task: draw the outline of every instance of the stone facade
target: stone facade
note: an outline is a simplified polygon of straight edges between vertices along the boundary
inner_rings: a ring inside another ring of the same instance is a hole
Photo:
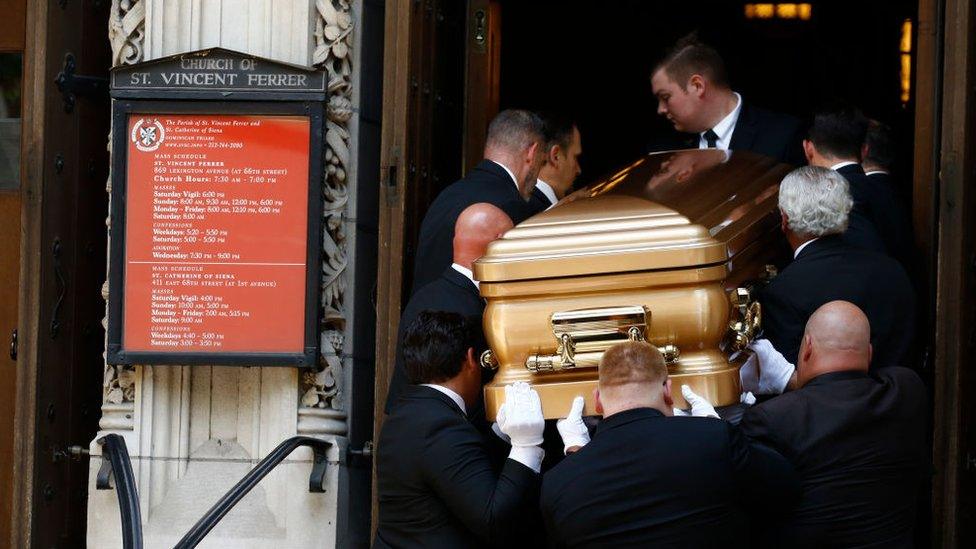
[[[329,93],[322,188],[324,220],[322,280],[321,372],[304,374],[290,368],[194,366],[106,366],[99,437],[108,433],[122,434],[127,443],[138,485],[147,547],[171,547],[206,510],[264,456],[286,438],[299,434],[333,440],[325,494],[307,492],[312,455],[309,449],[298,449],[230,512],[206,538],[200,547],[329,547],[335,545],[338,492],[339,447],[345,447],[349,395],[342,390],[350,385],[351,357],[342,350],[352,348],[352,272],[355,231],[348,212],[355,212],[357,110],[357,24],[359,3],[340,0],[113,0],[109,24],[114,64],[131,64],[184,52],[218,46],[291,63],[318,67],[327,72]],[[121,547],[119,513],[115,491],[96,491],[94,478],[100,464],[98,444],[93,441],[89,484],[88,541],[90,547]]]

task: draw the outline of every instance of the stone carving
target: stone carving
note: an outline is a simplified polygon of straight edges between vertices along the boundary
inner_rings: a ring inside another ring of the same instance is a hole
[[[109,38],[112,50],[112,66],[139,63],[144,57],[143,51],[145,34],[145,2],[141,0],[113,0],[109,22]]]
[[[109,39],[112,50],[112,66],[142,62],[144,56],[145,20],[145,2],[141,0],[113,0],[109,21]],[[136,376],[135,368],[130,366],[104,364],[103,401],[100,428],[107,430],[133,430],[133,416],[135,396]],[[107,305],[109,293],[108,280],[102,285],[102,296]],[[111,173],[106,184],[106,191],[111,194]],[[107,329],[107,310],[102,322],[103,327]],[[111,224],[111,210],[105,224],[108,228]],[[111,155],[111,136],[109,136],[107,149]]]
[[[331,419],[345,419],[342,390],[343,366],[342,350],[347,328],[345,302],[348,255],[344,219],[348,202],[350,157],[350,141],[349,122],[352,116],[352,18],[348,0],[316,0],[315,50],[313,56],[313,64],[327,72],[329,99],[327,107],[325,165],[322,189],[324,223],[323,252],[322,304],[324,311],[321,339],[322,354],[320,358],[322,371],[303,373],[301,385],[301,406],[306,409],[325,409],[340,412],[330,415]],[[344,421],[334,421],[327,423],[318,423],[327,433],[344,434]]]

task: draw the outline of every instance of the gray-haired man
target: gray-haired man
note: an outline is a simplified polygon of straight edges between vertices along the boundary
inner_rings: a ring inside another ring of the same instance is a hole
[[[914,296],[907,274],[898,262],[885,255],[846,244],[841,237],[846,228],[852,204],[847,180],[835,171],[821,167],[809,166],[793,170],[780,184],[779,199],[783,231],[794,252],[794,260],[759,295],[763,310],[764,335],[769,341],[761,340],[753,345],[758,355],[760,372],[764,369],[763,362],[780,352],[789,364],[796,364],[801,340],[807,320],[820,306],[835,300],[849,301],[862,309],[869,319],[874,353],[870,366],[913,366],[907,362],[913,336]]]

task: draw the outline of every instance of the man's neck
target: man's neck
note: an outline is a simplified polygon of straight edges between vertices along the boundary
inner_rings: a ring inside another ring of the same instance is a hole
[[[713,128],[721,122],[726,117],[734,111],[738,104],[738,99],[735,94],[731,89],[722,89],[716,91],[716,95],[711,115],[709,118],[709,124],[707,129]]]
[[[510,177],[515,186],[521,194],[522,190],[522,184],[518,179],[518,175],[512,167],[516,165],[512,160],[505,155],[488,151],[485,156],[485,158],[497,164],[505,170]]]
[[[604,412],[603,417],[605,419],[617,414],[631,410],[643,408],[648,408],[657,410],[666,416],[673,416],[673,409],[667,406],[663,403],[663,399],[659,399],[652,401],[645,399],[637,399],[613,404],[603,403]]]
[[[802,235],[797,234],[789,230],[786,235],[787,240],[791,248],[795,252],[801,246],[806,243],[816,239],[814,236]]]
[[[803,365],[798,375],[798,386],[802,387],[814,379],[821,376],[834,373],[849,372],[867,372],[869,368],[862,363],[848,362],[814,366],[808,363]]]

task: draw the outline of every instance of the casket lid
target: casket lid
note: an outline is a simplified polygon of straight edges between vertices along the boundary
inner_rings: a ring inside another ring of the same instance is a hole
[[[474,276],[483,283],[652,270],[689,268],[725,263],[751,242],[778,226],[777,198],[778,184],[791,167],[767,157],[747,152],[732,152],[713,149],[692,149],[649,154],[608,177],[565,198],[552,208],[521,223],[489,246],[485,255],[474,264]]]

